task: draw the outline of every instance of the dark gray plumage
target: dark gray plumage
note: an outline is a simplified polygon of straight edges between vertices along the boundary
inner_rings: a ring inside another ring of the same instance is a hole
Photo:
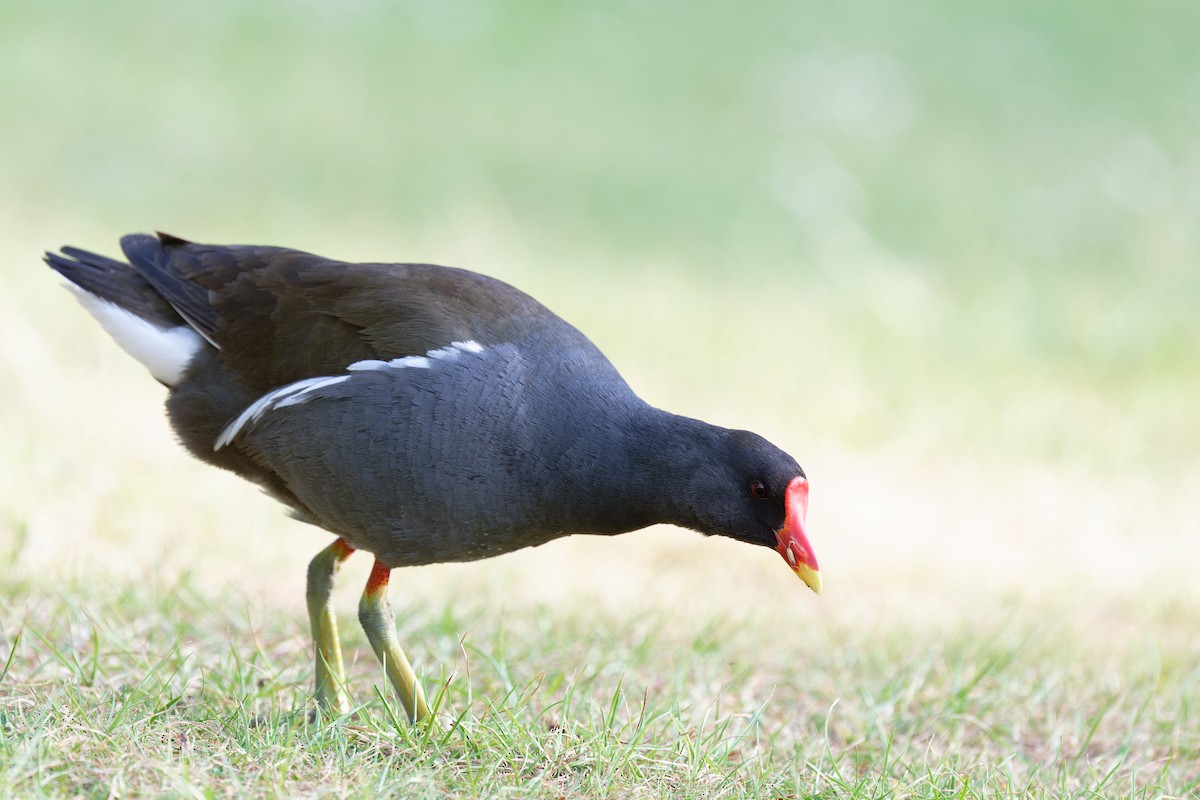
[[[167,409],[173,427],[192,454],[263,485],[303,519],[338,534],[341,548],[319,556],[310,572],[310,605],[318,647],[318,699],[336,708],[341,704],[320,664],[331,659],[323,619],[328,587],[312,570],[332,572],[353,548],[373,552],[386,589],[386,570],[396,567],[488,557],[574,533],[613,534],[666,522],[777,549],[809,585],[819,590],[819,573],[802,527],[808,482],[792,457],[750,432],[729,430],[652,408],[639,398],[589,339],[532,298],[502,282],[464,270],[421,264],[350,264],[282,248],[201,245],[163,234],[126,236],[121,243],[129,264],[70,247],[46,262],[80,289],[81,300],[113,336],[170,388]],[[403,686],[409,678],[392,676],[414,717],[425,702]],[[376,651],[402,659],[399,650],[376,634]]]

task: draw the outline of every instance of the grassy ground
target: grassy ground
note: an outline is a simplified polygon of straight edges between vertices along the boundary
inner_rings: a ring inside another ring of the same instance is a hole
[[[298,622],[201,591],[187,581],[129,587],[66,586],[27,610],[10,669],[1,740],[6,786],[17,795],[295,796],[302,793],[364,796],[927,797],[1155,797],[1174,794],[1199,780],[1194,687],[1197,676],[1196,614],[1161,608],[1148,630],[1140,613],[1102,619],[1094,611],[1051,622],[1031,608],[999,609],[968,623],[875,627],[805,621],[803,638],[783,632],[797,614],[727,615],[702,621],[657,611],[631,616],[514,604],[502,613],[468,600],[414,610],[399,626],[426,669],[441,724],[414,731],[379,687],[378,671],[360,634],[352,633],[351,689],[363,705],[350,717],[327,725],[305,725],[302,685],[308,678],[308,643]],[[1125,632],[1124,647],[1110,648],[1073,625],[1079,621]]]
[[[1197,6],[1181,2],[1146,10],[1080,3],[759,3],[752,12],[667,2],[549,10],[482,4],[350,3],[336,13],[303,3],[17,3],[0,8],[0,558],[0,796],[50,796],[1017,797],[1186,797],[1200,794],[1200,534],[1193,495],[1200,482],[1200,170]],[[590,334],[647,399],[666,408],[763,433],[796,454],[812,479],[811,535],[822,561],[827,594],[812,598],[771,553],[664,529],[604,541],[570,540],[486,562],[398,571],[391,588],[402,640],[441,705],[435,730],[401,725],[352,612],[369,564],[353,558],[338,594],[356,713],[331,725],[306,724],[310,662],[302,595],[305,563],[330,537],[289,520],[252,488],[187,460],[161,421],[162,390],[99,333],[36,259],[62,242],[111,251],[119,234],[153,227],[204,240],[283,243],[347,258],[428,260],[477,268],[526,288]]]

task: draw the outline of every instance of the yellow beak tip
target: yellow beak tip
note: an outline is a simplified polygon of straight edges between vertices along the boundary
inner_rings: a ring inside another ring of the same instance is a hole
[[[821,573],[817,570],[802,565],[794,568],[795,574],[815,593],[820,595],[823,587]]]

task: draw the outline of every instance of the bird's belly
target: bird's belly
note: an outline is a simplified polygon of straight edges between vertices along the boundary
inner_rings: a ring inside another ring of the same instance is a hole
[[[354,547],[372,552],[385,563],[396,567],[440,562],[479,560],[548,541],[561,533],[536,522],[519,499],[525,494],[517,482],[502,471],[490,470],[492,476],[484,478],[471,460],[429,458],[430,450],[418,446],[398,454],[388,443],[359,442],[353,449],[331,440],[304,459],[290,458],[280,468],[286,483],[318,524],[344,537]]]
[[[407,529],[364,532],[358,542],[350,540],[351,545],[370,552],[390,567],[414,566],[444,562],[465,562],[490,558],[528,547],[540,545],[559,537],[562,532],[550,531],[475,528],[471,529],[460,528],[455,530],[415,530]]]

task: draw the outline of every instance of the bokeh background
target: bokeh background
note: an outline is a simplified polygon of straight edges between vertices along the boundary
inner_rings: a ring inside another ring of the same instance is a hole
[[[813,598],[772,553],[663,528],[608,541],[572,540],[478,564],[408,570],[393,579],[394,604],[518,615],[549,603],[656,611],[697,630],[714,616],[774,620],[779,636],[798,641],[812,628],[869,632],[965,623],[992,637],[1015,609],[1094,634],[1098,647],[1142,646],[1194,635],[1200,567],[1200,82],[1200,5],[1009,1],[570,4],[273,0],[139,3],[5,0],[0,18],[0,574],[29,588],[7,607],[19,615],[62,581],[117,585],[189,581],[302,622],[304,565],[330,536],[291,521],[252,487],[191,461],[174,443],[161,414],[163,390],[107,339],[40,263],[40,251],[67,243],[113,254],[120,234],[156,228],[201,241],[283,244],[347,259],[429,261],[473,268],[517,284],[586,331],[651,403],[729,426],[755,429],[795,454],[812,479],[811,538],[822,560],[827,594]],[[349,612],[368,563],[352,564],[341,601]]]

